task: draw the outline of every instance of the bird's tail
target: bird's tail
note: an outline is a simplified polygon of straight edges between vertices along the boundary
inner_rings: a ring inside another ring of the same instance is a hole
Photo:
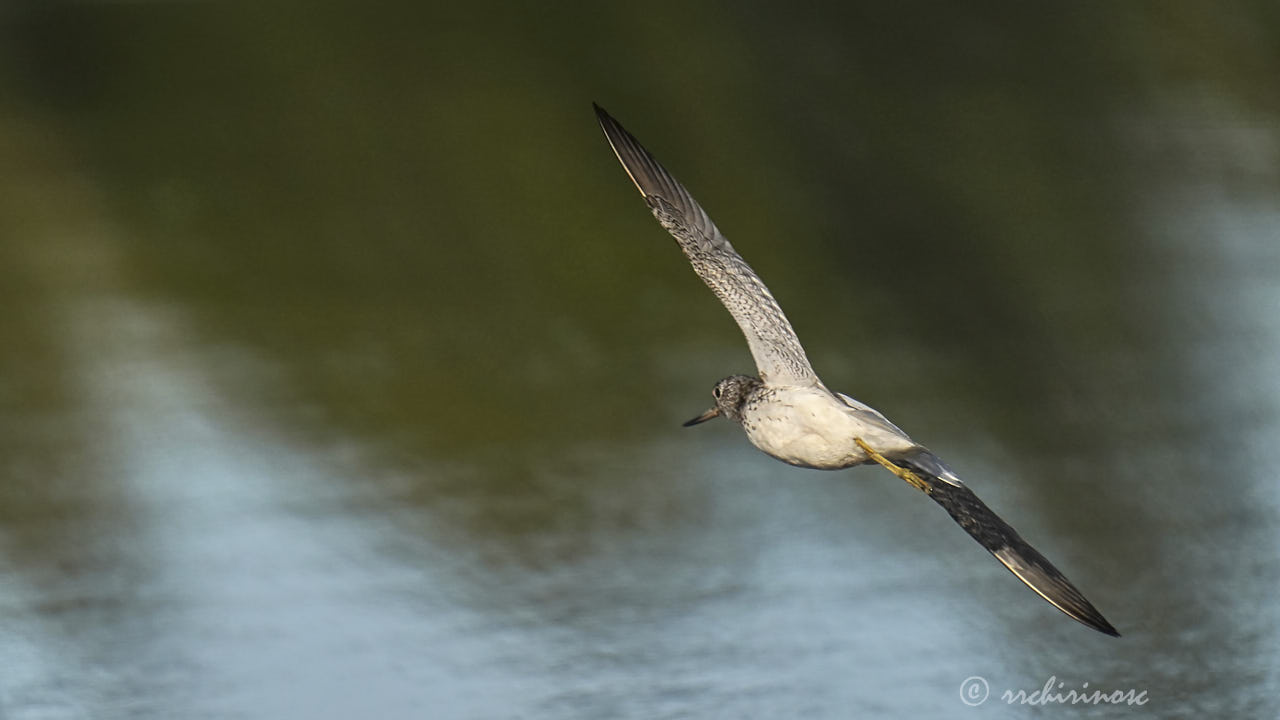
[[[889,458],[893,464],[908,471],[923,482],[919,485],[904,477],[946,510],[957,523],[1017,577],[1044,599],[1072,618],[1100,632],[1118,638],[1120,634],[1065,576],[982,501],[936,456],[921,447]]]

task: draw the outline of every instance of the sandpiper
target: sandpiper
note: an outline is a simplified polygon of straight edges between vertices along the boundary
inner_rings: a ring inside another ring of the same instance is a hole
[[[596,104],[597,117],[612,149],[660,224],[674,237],[695,270],[726,307],[743,332],[757,367],[758,377],[735,375],[720,380],[713,389],[714,407],[684,424],[689,427],[722,415],[740,424],[751,442],[768,455],[794,466],[830,470],[876,462],[933,499],[971,536],[1036,593],[1075,620],[1102,633],[1119,637],[1119,633],[1062,573],[980,500],[939,457],[912,439],[878,411],[850,396],[828,390],[813,370],[792,327],[768,288],[737,252],[687,190],[613,118]]]

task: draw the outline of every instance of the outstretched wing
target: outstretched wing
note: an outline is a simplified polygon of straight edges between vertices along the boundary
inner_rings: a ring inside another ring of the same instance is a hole
[[[1119,633],[1068,579],[971,491],[938,457],[921,447],[900,455],[889,456],[893,463],[911,471],[924,482],[923,491],[946,510],[958,524],[1022,581],[1043,598],[1072,618],[1100,632],[1117,637]]]
[[[601,126],[613,150],[661,225],[675,238],[696,272],[714,292],[731,314],[745,336],[762,380],[771,384],[815,385],[819,382],[790,323],[764,283],[736,251],[686,189],[668,172],[615,120],[596,104],[595,110]]]

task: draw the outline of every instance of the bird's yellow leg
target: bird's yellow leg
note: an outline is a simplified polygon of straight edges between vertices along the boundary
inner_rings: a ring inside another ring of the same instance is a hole
[[[881,465],[892,473],[926,494],[931,493],[928,484],[915,473],[895,464],[873,449],[859,437],[855,437],[854,441],[872,460]]]

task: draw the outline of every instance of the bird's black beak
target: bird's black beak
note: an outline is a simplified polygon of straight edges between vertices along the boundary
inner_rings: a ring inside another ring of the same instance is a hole
[[[719,416],[721,411],[718,407],[714,407],[699,416],[688,421],[682,424],[685,427],[690,427],[704,422]]]

